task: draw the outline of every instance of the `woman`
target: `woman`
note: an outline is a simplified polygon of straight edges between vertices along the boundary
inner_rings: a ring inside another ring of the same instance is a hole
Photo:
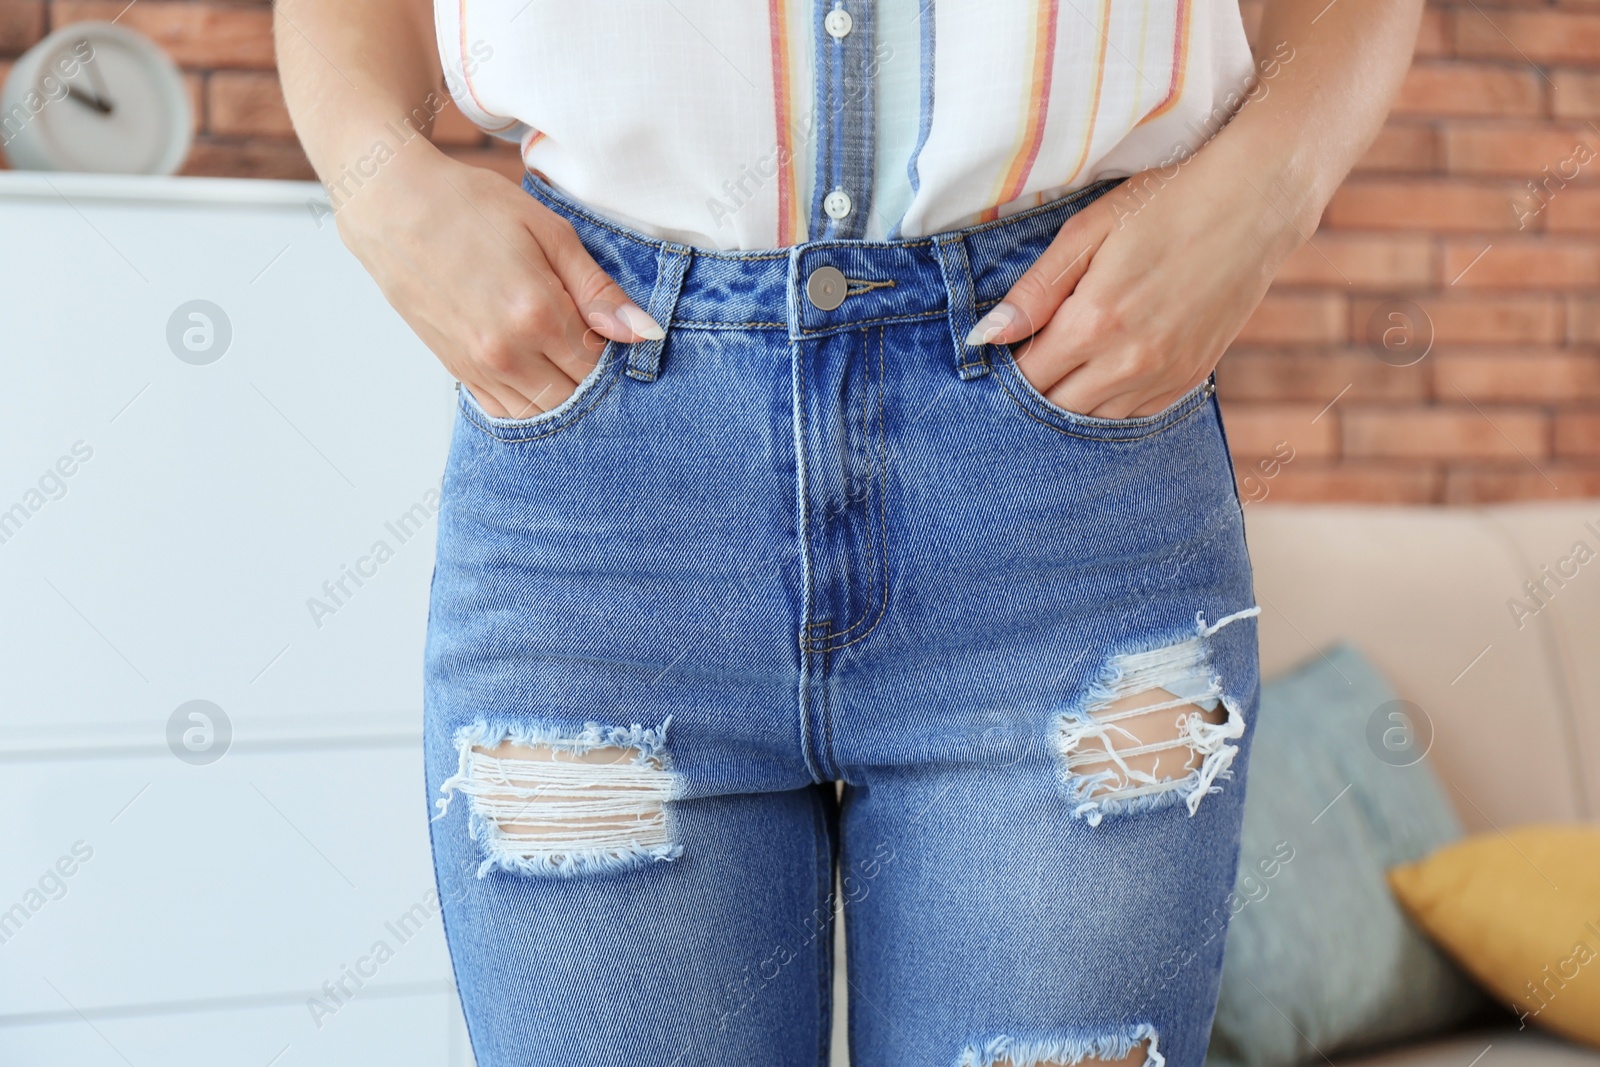
[[[1421,0],[1268,0],[1253,58],[1231,0],[671,2],[605,5],[439,0],[434,27],[420,2],[299,0],[277,6],[280,67],[299,135],[334,197],[340,235],[459,383],[430,610],[425,735],[435,863],[457,981],[479,1064],[824,1064],[829,1056],[832,916],[847,920],[853,1062],[879,1065],[1201,1064],[1215,1006],[1257,690],[1254,606],[1238,501],[1210,377],[1218,359],[1376,131],[1408,61]],[[474,121],[523,144],[524,187],[449,159],[420,136],[442,105],[441,83]]]

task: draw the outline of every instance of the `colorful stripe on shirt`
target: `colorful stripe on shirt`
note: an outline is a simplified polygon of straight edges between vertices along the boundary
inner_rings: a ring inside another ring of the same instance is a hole
[[[1099,40],[1094,69],[1094,87],[1087,115],[1086,127],[1079,154],[1066,181],[1070,183],[1078,177],[1087,161],[1093,140],[1100,108],[1104,82],[1106,53],[1109,41],[1108,36],[1112,0],[1102,0],[1099,24],[1096,29]]]
[[[777,208],[777,245],[784,246],[795,243],[804,231],[804,222],[797,194],[796,168],[798,164],[794,151],[792,117],[792,84],[788,32],[787,0],[768,0],[768,10],[778,171]]]
[[[1036,0],[1034,15],[1030,28],[1032,37],[1031,76],[1027,82],[1024,115],[1017,146],[1012,152],[1010,162],[1000,181],[990,207],[982,212],[982,220],[990,221],[998,217],[1000,206],[1020,198],[1037,157],[1045,130],[1054,62],[1058,8],[1056,0]]]
[[[537,143],[545,137],[544,132],[539,130],[529,130],[524,136],[521,148],[521,156],[524,166],[529,169],[533,169],[533,165],[529,159],[529,150]]]
[[[1189,50],[1191,14],[1195,0],[1177,0],[1178,10],[1175,20],[1176,27],[1173,51],[1172,70],[1168,93],[1164,100],[1143,118],[1140,124],[1156,119],[1171,110],[1182,96],[1187,69]]]

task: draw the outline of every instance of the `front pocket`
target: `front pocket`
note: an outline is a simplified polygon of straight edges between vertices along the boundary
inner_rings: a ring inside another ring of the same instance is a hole
[[[1210,376],[1163,410],[1150,415],[1124,419],[1109,419],[1072,412],[1047,399],[1022,373],[1008,344],[994,344],[993,371],[991,376],[1024,414],[1056,431],[1073,437],[1112,442],[1136,441],[1161,433],[1199,411],[1214,392],[1214,379]]]
[[[577,385],[573,393],[556,407],[531,416],[518,418],[494,416],[486,412],[467,386],[459,383],[457,387],[461,415],[489,435],[503,441],[524,442],[547,436],[571,425],[595,407],[620,377],[620,369],[625,364],[627,345],[608,340],[596,364]]]

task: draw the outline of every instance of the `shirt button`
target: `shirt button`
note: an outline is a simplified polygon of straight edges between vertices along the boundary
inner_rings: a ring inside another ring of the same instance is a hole
[[[852,211],[852,202],[850,196],[841,190],[834,190],[825,196],[823,202],[823,209],[829,217],[836,220],[843,219]]]
[[[847,287],[847,280],[840,269],[830,265],[824,265],[812,271],[806,282],[806,294],[809,301],[819,310],[830,311],[839,307],[845,299]]]
[[[837,39],[845,37],[851,32],[853,25],[853,20],[849,12],[841,8],[835,8],[828,12],[824,19],[824,27],[831,36]]]

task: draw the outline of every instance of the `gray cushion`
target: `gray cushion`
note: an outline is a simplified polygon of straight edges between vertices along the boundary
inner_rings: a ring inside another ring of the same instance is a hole
[[[1427,762],[1392,745],[1407,740],[1393,714],[1396,693],[1355,648],[1341,645],[1264,685],[1250,765],[1236,908],[1226,947],[1222,990],[1206,1067],[1282,1067],[1441,1031],[1482,1008],[1483,1000],[1465,976],[1430,944],[1399,910],[1385,881],[1385,870],[1462,837],[1462,827]]]

